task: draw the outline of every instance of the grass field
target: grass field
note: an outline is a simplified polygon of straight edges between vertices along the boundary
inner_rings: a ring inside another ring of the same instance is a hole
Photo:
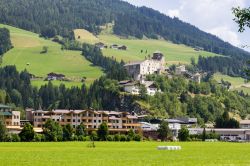
[[[82,42],[87,42],[93,44],[93,41],[98,42],[103,42],[109,46],[113,44],[124,45],[128,47],[128,51],[124,51],[113,49],[103,49],[104,56],[113,57],[118,61],[123,60],[127,62],[130,61],[134,61],[143,60],[149,54],[151,54],[156,51],[161,51],[165,56],[168,64],[176,64],[180,63],[185,64],[190,62],[191,57],[194,57],[197,61],[199,54],[206,57],[211,56],[220,56],[213,53],[202,51],[196,51],[192,48],[184,45],[179,45],[168,42],[164,40],[159,40],[145,39],[141,40],[137,39],[127,39],[116,36],[109,33],[102,33],[98,37],[91,35],[85,30],[80,31],[79,29],[75,31],[75,36],[81,36],[81,39],[77,39]],[[140,51],[143,50],[143,53]],[[82,40],[85,38],[86,40]]]
[[[233,166],[245,166],[250,165],[249,150],[250,144],[238,143],[203,143],[199,142],[181,143],[169,143],[147,142],[127,142],[123,143],[105,142],[96,142],[96,148],[87,148],[87,142],[68,142],[66,143],[0,143],[0,165],[7,166],[76,166],[129,166],[169,166],[194,166],[198,165],[211,166],[224,166],[228,165]],[[155,148],[160,145],[178,145],[182,146],[182,150],[178,151],[160,151]]]
[[[65,51],[61,50],[61,46],[54,42],[40,38],[37,34],[16,28],[0,24],[0,27],[6,27],[10,30],[11,34],[11,40],[14,48],[5,54],[3,58],[3,66],[8,65],[15,65],[19,71],[26,69],[31,73],[37,76],[42,77],[46,77],[47,73],[54,72],[63,74],[73,82],[70,83],[65,83],[69,86],[74,85],[80,85],[80,81],[82,77],[87,77],[86,83],[88,84],[92,82],[103,74],[102,70],[99,68],[94,66],[82,56],[80,51]],[[48,53],[44,54],[39,53],[42,51],[43,46],[48,46]],[[41,80],[36,82],[32,84],[41,85],[46,83]]]
[[[214,74],[214,79],[219,82],[220,82],[222,78],[225,81],[227,81],[231,83],[232,85],[231,90],[236,90],[240,91],[242,90],[246,93],[250,94],[250,83],[245,83],[245,79],[244,79],[240,77],[233,77],[225,75],[219,73],[215,73],[217,74]]]
[[[98,38],[88,31],[83,29],[76,29],[74,30],[75,38],[76,39],[82,42],[85,42],[93,44],[97,43],[99,40]]]

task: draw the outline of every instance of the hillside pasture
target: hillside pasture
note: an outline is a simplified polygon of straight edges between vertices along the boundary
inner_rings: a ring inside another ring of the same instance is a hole
[[[84,29],[75,29],[74,32],[75,35],[75,39],[84,43],[89,43],[94,44],[98,42],[99,40],[97,37],[88,31]]]
[[[222,78],[225,81],[227,81],[231,83],[231,85],[232,85],[230,90],[235,90],[239,91],[244,90],[242,91],[248,94],[250,94],[250,83],[246,83],[244,78],[238,77],[233,77],[221,74],[222,73],[217,73],[215,74],[214,75],[214,79],[219,82],[221,82]]]
[[[39,80],[39,84],[35,83],[33,84],[40,85],[47,83],[43,81],[48,73],[52,72],[64,74],[72,83],[67,85],[80,85],[80,82],[83,77],[86,77],[86,83],[89,84],[94,80],[100,77],[103,73],[101,68],[94,66],[82,56],[80,51],[71,51],[61,50],[61,46],[57,43],[41,38],[37,34],[16,28],[4,25],[0,25],[0,27],[6,27],[10,30],[11,36],[11,40],[14,48],[5,54],[3,58],[3,66],[10,65],[15,65],[19,71],[26,69],[32,74],[38,77],[43,77]],[[41,53],[44,46],[48,47],[48,53]],[[38,82],[38,80],[35,81]]]
[[[108,27],[108,31],[104,28],[102,33],[93,39],[93,35],[87,40],[81,41],[83,40],[75,38],[81,42],[86,42],[92,44],[94,40],[96,44],[98,42],[102,42],[109,46],[107,49],[102,50],[104,55],[108,57],[112,57],[118,61],[124,60],[126,62],[143,60],[150,55],[156,51],[162,52],[165,56],[166,60],[168,64],[180,64],[178,63],[185,64],[190,63],[190,60],[193,56],[197,61],[199,55],[207,57],[212,56],[218,56],[220,55],[204,51],[195,51],[194,48],[188,47],[184,45],[178,44],[174,44],[168,41],[164,40],[142,39],[142,40],[134,38],[125,38],[121,37],[111,34],[112,31]],[[114,49],[109,48],[112,44],[124,45],[128,47],[126,51]],[[75,36],[78,36],[80,29],[75,30]],[[81,32],[87,33],[86,30],[82,30]],[[86,36],[90,36],[92,35],[84,35]]]
[[[129,166],[127,165],[136,166],[150,166],[152,165],[157,166],[161,165],[182,166],[206,165],[207,166],[220,166],[225,165],[236,166],[245,166],[250,165],[249,150],[250,144],[246,143],[226,143],[218,142],[214,143],[194,142],[183,143],[175,142],[177,143],[161,142],[95,142],[96,148],[89,148],[88,146],[89,142],[61,142],[59,143],[0,143],[0,157],[1,165],[22,166],[61,166],[65,165],[78,166],[86,165],[91,166]],[[157,146],[165,146],[168,145],[180,146],[183,148],[177,151],[157,150]]]

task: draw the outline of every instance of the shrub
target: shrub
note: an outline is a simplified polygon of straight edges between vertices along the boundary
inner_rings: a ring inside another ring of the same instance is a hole
[[[84,136],[83,135],[79,135],[81,136],[78,136],[78,141],[86,141]]]
[[[73,135],[71,138],[71,141],[78,141],[78,136],[77,135]]]
[[[141,141],[142,139],[142,137],[138,134],[137,133],[134,137],[134,141]]]
[[[42,134],[35,134],[34,139],[35,142],[41,142],[42,140]]]
[[[114,141],[120,141],[120,135],[119,134],[115,134],[114,137]]]
[[[84,141],[90,141],[90,139],[91,141],[90,136],[86,136],[85,138],[84,136]]]
[[[108,135],[107,137],[107,141],[114,141],[114,136],[112,135]]]
[[[20,142],[21,140],[18,134],[11,134],[11,141],[14,142]]]
[[[120,136],[120,141],[124,142],[127,141],[127,136],[123,134],[121,135]]]
[[[98,141],[98,137],[96,131],[92,131],[92,132],[90,136],[90,140],[94,141]]]

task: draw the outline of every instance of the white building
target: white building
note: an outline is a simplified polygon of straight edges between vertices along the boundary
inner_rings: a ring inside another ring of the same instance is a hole
[[[230,141],[250,141],[250,129],[220,129],[216,128],[214,129],[206,128],[206,133],[213,132],[214,132],[220,136],[221,140]],[[202,128],[188,128],[190,136],[191,135],[198,134],[202,134],[204,129]]]
[[[147,59],[143,61],[136,62],[132,62],[125,65],[125,67],[128,72],[133,78],[133,79],[138,81],[146,75],[153,74],[160,74],[160,73],[165,71],[165,59],[163,54],[158,52],[156,52],[152,55],[154,56],[150,59]]]
[[[176,67],[175,72],[177,75],[180,75],[186,72],[186,70],[185,65],[181,65],[181,66]]]
[[[145,131],[157,131],[159,128],[159,124],[153,124],[146,122],[139,122],[141,125],[142,130]]]
[[[240,128],[245,129],[250,129],[250,120],[244,120],[240,121]]]
[[[161,92],[161,90],[157,89],[157,87],[153,81],[142,81],[141,83],[137,82],[130,81],[124,82],[126,81],[123,81],[119,83],[121,84],[119,85],[123,86],[125,92],[127,92],[134,95],[139,95],[140,93],[140,85],[144,85],[147,91],[147,94],[151,96],[154,96],[157,92]]]
[[[192,80],[200,84],[201,80],[201,74],[199,73],[197,73],[193,75]]]

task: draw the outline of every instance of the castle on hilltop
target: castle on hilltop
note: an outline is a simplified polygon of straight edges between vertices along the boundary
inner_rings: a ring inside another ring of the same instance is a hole
[[[153,52],[153,57],[148,59],[143,60],[145,61],[133,62],[125,64],[125,67],[128,72],[133,78],[134,80],[138,80],[138,81],[142,79],[145,75],[152,74],[160,74],[165,71],[165,59],[164,55],[160,52],[155,52],[154,54]]]

